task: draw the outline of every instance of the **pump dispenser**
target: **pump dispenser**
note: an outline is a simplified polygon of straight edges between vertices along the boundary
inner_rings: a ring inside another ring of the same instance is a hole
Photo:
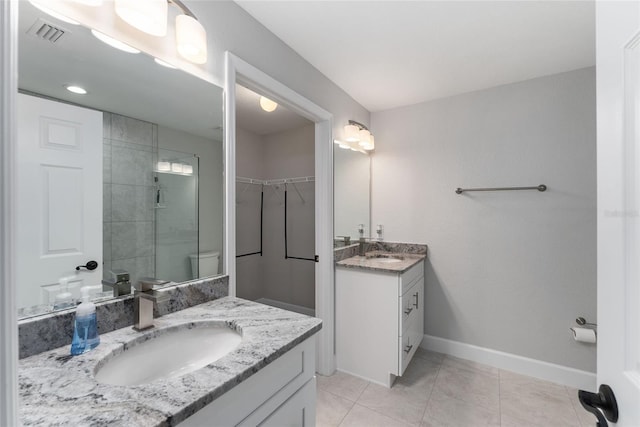
[[[75,304],[72,295],[69,291],[68,287],[69,277],[63,277],[59,279],[59,286],[60,292],[55,297],[53,308],[54,310],[58,310],[73,307]]]
[[[95,305],[89,301],[89,291],[91,287],[87,286],[81,288],[82,302],[77,308],[75,317],[74,328],[74,332],[71,347],[71,355],[78,355],[89,351],[98,346],[100,342],[97,329],[97,322]]]

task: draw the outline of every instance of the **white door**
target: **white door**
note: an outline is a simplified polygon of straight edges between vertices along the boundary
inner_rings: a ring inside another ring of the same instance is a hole
[[[597,107],[598,221],[598,322],[597,379],[599,384],[610,385],[615,395],[619,411],[618,426],[640,426],[640,6],[638,2],[597,1],[596,6]]]
[[[102,277],[102,195],[103,191],[102,168],[102,113],[96,111],[21,94],[18,97],[18,128],[16,217],[17,221],[16,240],[16,264],[17,307],[51,303],[59,291],[56,284],[61,277],[74,277],[69,282],[70,289],[75,296],[79,296],[78,288],[86,284],[98,285]],[[92,260],[98,262],[98,268],[92,271],[74,269]]]

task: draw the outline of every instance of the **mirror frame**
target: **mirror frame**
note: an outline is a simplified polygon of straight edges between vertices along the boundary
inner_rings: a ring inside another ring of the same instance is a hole
[[[0,110],[0,174],[2,181],[0,188],[0,310],[2,318],[0,325],[0,382],[4,387],[4,392],[0,394],[0,425],[18,425],[18,382],[17,378],[18,346],[15,285],[14,280],[13,254],[14,214],[12,207],[14,198],[13,191],[15,156],[13,148],[16,140],[16,102],[18,90],[17,75],[18,1],[1,1],[0,6],[0,100],[2,104]]]

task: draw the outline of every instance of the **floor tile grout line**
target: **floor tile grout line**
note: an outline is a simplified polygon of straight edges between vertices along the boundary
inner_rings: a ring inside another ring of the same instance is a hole
[[[438,372],[437,372],[430,390],[425,407],[420,420],[420,423],[424,422],[423,421],[434,391],[436,383],[442,367],[442,361],[441,361],[438,367]]]
[[[578,413],[578,408],[576,408],[576,406],[567,386],[564,386],[565,391],[572,407],[574,411],[578,425],[578,426],[582,426],[582,422]]]

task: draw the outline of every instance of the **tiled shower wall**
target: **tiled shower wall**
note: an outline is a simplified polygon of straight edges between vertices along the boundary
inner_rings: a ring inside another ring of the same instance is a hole
[[[155,190],[153,168],[154,155],[157,151],[157,125],[147,122],[111,113],[104,113],[104,158],[103,182],[104,187],[103,216],[103,236],[104,276],[109,278],[111,269],[123,269],[130,273],[132,285],[141,277],[153,277],[155,270],[155,231],[154,198]]]

